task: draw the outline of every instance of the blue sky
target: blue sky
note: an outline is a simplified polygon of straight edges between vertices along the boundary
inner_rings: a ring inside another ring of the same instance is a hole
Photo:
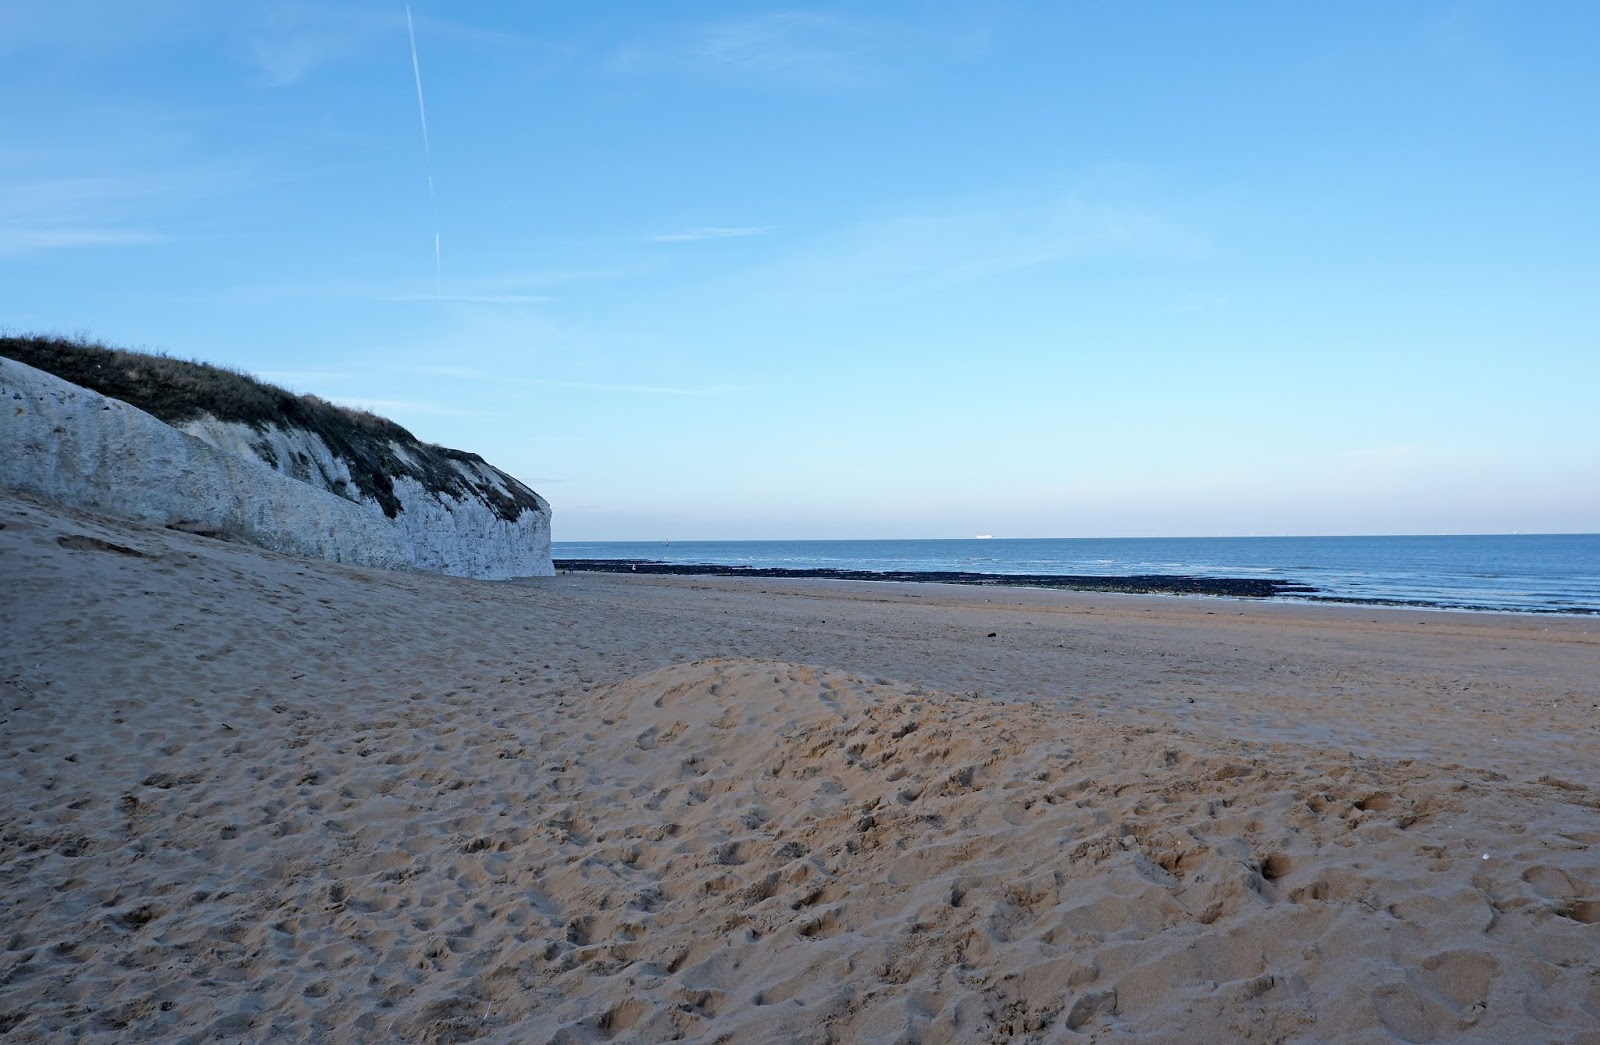
[[[57,0],[0,7],[0,255],[0,320],[9,330],[73,333],[244,368],[295,390],[371,407],[429,440],[474,451],[530,483],[555,504],[557,540],[1600,531],[1600,64],[1600,6],[1562,3],[1138,4],[944,2],[765,6],[738,3],[412,4],[428,132],[426,151],[403,4]]]

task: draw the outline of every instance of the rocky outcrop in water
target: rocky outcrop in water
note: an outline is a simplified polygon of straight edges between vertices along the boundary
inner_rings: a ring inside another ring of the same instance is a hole
[[[487,579],[550,574],[550,507],[536,492],[472,454],[423,443],[394,422],[266,385],[245,375],[199,364],[48,339],[0,338],[0,376],[5,415],[0,418],[0,483],[74,506],[139,521],[224,533],[276,550],[387,568],[408,568]]]

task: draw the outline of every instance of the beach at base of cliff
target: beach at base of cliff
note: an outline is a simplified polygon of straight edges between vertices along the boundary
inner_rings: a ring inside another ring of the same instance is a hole
[[[0,492],[0,1032],[10,1040],[579,1041],[1600,1041],[1600,621],[1203,598],[778,578],[569,575],[501,583],[355,568],[106,519]]]

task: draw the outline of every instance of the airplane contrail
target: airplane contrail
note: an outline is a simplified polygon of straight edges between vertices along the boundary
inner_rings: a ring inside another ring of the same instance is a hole
[[[428,132],[424,97],[411,8],[408,2],[405,7],[411,56],[419,109],[419,114],[427,168],[426,175],[436,228],[434,240],[436,271],[436,297],[441,296],[442,270],[440,240],[437,212],[437,200],[431,166],[431,146]]]

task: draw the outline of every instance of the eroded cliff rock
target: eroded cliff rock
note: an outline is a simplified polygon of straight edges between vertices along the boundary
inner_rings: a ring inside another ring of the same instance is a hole
[[[526,486],[473,455],[434,446],[377,436],[364,459],[377,459],[379,473],[388,481],[382,485],[357,482],[363,459],[336,453],[316,431],[267,424],[259,428],[206,416],[179,424],[177,428],[216,448],[257,461],[283,475],[351,500],[392,521],[412,548],[417,569],[487,579],[551,574],[548,504]]]
[[[254,461],[219,450],[126,403],[97,394],[14,360],[0,358],[0,484],[74,507],[161,526],[215,532],[283,552],[390,569],[410,569],[415,559],[395,527],[357,504],[274,473]]]
[[[392,421],[296,395],[222,368],[50,339],[1,338],[0,375],[8,415],[0,419],[0,483],[87,509],[165,525],[179,522],[224,530],[267,547],[342,561],[490,579],[550,574],[550,507],[537,493],[475,455],[423,443]]]

